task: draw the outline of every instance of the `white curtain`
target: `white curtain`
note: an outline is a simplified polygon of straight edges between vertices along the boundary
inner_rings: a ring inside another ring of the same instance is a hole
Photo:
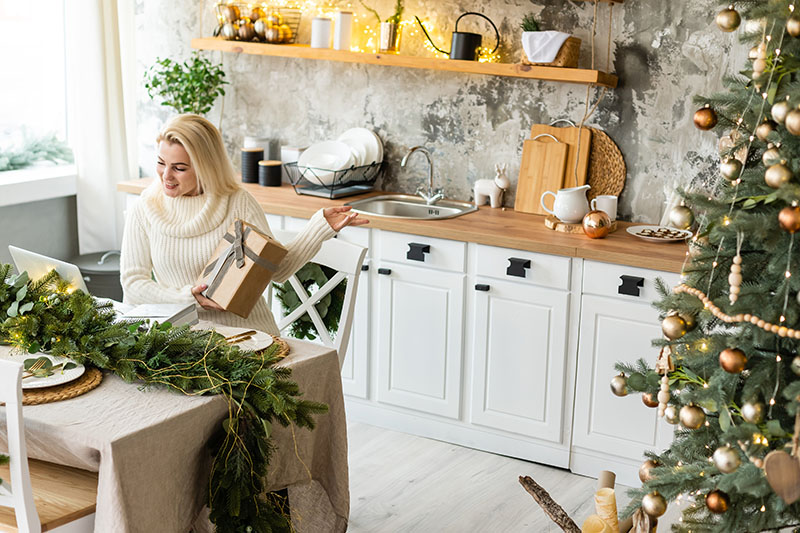
[[[81,254],[118,249],[122,226],[122,195],[116,192],[117,183],[136,176],[135,138],[135,51],[133,43],[134,3],[127,0],[66,0],[65,5],[68,123],[70,142],[74,150],[78,174],[77,199],[79,246]]]

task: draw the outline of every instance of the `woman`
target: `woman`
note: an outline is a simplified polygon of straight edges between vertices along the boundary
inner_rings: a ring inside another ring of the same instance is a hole
[[[208,287],[194,284],[234,219],[240,219],[253,225],[266,235],[272,235],[263,211],[254,198],[241,187],[227,154],[219,131],[207,120],[197,115],[186,114],[175,117],[166,124],[158,137],[158,154],[157,171],[159,179],[143,192],[140,199],[128,214],[122,242],[121,275],[125,303],[195,303],[201,307],[200,318],[224,325],[252,328],[274,334],[279,333],[275,320],[262,297],[246,320],[226,311],[200,293]],[[357,218],[357,213],[348,213],[350,207],[330,207],[316,212],[305,227],[292,242],[283,245],[289,250],[272,279],[278,282],[284,281],[314,256],[324,241],[346,226],[367,224],[368,220]]]

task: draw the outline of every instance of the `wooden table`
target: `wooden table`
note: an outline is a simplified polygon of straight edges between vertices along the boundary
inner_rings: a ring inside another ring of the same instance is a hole
[[[370,217],[370,224],[365,227],[461,241],[607,262],[664,271],[680,272],[687,252],[687,245],[679,243],[652,243],[628,234],[626,228],[636,224],[618,221],[618,230],[604,239],[593,240],[583,235],[574,235],[557,232],[545,227],[544,216],[517,212],[510,208],[494,209],[483,205],[478,211],[450,219],[434,220]],[[290,184],[279,187],[263,187],[256,184],[242,184],[245,189],[253,195],[266,213],[309,219],[319,208],[342,204],[366,197],[388,193],[380,191],[339,199],[328,199],[296,194]],[[117,190],[139,195],[152,181],[152,177],[121,182]]]
[[[202,519],[210,465],[206,444],[227,414],[227,401],[221,396],[184,396],[160,387],[142,389],[139,385],[126,383],[116,376],[106,373],[99,387],[79,397],[59,402],[23,407],[23,414],[29,457],[98,472],[98,490],[95,532],[184,532],[193,527],[199,531],[208,530]],[[274,423],[273,441],[276,446],[267,478],[269,491],[289,487],[293,518],[296,512],[307,523],[325,523],[326,529],[315,527],[315,531],[344,531],[348,525],[349,501],[345,416],[337,353],[327,347],[287,338],[292,353],[280,364],[292,367],[292,379],[298,383],[305,399],[324,402],[329,405],[330,413],[316,417],[316,430],[284,428]],[[0,445],[7,446],[5,430],[0,429]],[[0,345],[0,356],[7,354],[11,348]],[[320,508],[320,502],[327,504],[328,509]]]

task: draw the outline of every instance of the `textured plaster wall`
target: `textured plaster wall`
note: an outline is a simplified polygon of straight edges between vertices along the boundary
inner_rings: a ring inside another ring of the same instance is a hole
[[[585,110],[587,90],[581,85],[422,70],[219,53],[210,57],[222,61],[230,83],[223,105],[217,104],[208,117],[219,123],[235,164],[244,135],[268,135],[284,144],[301,145],[333,138],[349,127],[364,126],[374,129],[384,139],[389,166],[380,186],[387,190],[412,192],[427,179],[422,157],[402,170],[398,162],[410,146],[423,145],[432,150],[438,183],[449,197],[469,200],[475,179],[494,176],[494,163],[508,163],[510,179],[516,184],[523,140],[529,137],[530,125],[564,118],[579,121]],[[716,171],[716,135],[697,131],[692,124],[692,95],[719,90],[723,74],[739,71],[748,52],[733,35],[720,33],[713,21],[719,3],[714,0],[627,0],[613,9],[611,55],[607,47],[609,5],[598,5],[596,64],[603,70],[608,60],[620,78],[619,88],[607,92],[587,124],[605,130],[619,145],[628,166],[627,184],[620,201],[620,215],[627,219],[658,222],[665,207],[665,201],[676,186]],[[518,61],[521,55],[519,20],[529,12],[537,13],[547,27],[570,32],[583,40],[580,67],[591,66],[590,39],[594,7],[591,2],[560,0],[406,1],[406,19],[416,14],[434,24],[441,48],[449,49],[450,32],[459,13],[478,10],[492,19],[500,29],[505,60]],[[157,56],[184,59],[191,53],[190,39],[211,34],[214,26],[213,2],[137,0],[137,70],[140,77]],[[144,174],[152,175],[154,167],[153,138],[171,111],[151,101],[140,86],[138,113],[140,163]],[[492,41],[489,26],[477,19],[464,18],[460,30],[479,31]],[[419,36],[406,36],[402,49],[408,53],[425,53]],[[393,0],[371,0],[383,17],[389,16]],[[309,42],[308,19],[299,32],[299,42]],[[588,94],[592,106],[602,91],[594,89]],[[506,205],[513,206],[513,195],[506,197]],[[345,8],[349,1],[332,3]],[[363,12],[354,0],[353,9]]]

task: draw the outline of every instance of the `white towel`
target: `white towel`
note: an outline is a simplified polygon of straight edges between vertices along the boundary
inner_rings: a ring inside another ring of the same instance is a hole
[[[523,48],[530,63],[549,63],[554,61],[562,45],[571,35],[562,32],[554,31],[541,31],[539,32],[523,32],[522,37]]]

